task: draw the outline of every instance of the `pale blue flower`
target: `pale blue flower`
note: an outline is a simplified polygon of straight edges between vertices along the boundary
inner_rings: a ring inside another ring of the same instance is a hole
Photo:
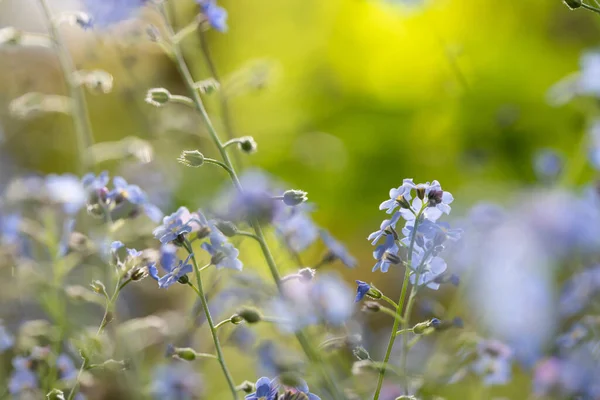
[[[169,265],[162,265],[162,268],[168,273],[163,276],[159,278],[157,269],[155,265],[150,265],[148,268],[148,272],[151,277],[158,281],[159,288],[167,288],[174,284],[181,278],[185,275],[193,271],[193,266],[189,262],[192,255],[188,255],[188,257],[184,260],[179,260],[176,266],[173,262],[173,264]]]
[[[496,340],[486,340],[480,342],[477,347],[477,351],[478,357],[472,366],[473,370],[482,377],[485,385],[502,385],[508,383],[511,378],[512,361],[513,357],[513,351],[505,344]]]
[[[160,400],[182,400],[197,398],[201,393],[203,386],[201,377],[190,364],[182,362],[173,363],[173,364],[157,366],[154,370],[150,391],[153,399]]]
[[[287,388],[286,392],[296,393],[299,392],[306,394],[309,400],[321,400],[320,397],[314,394],[309,392],[309,388],[305,380],[299,379],[299,383],[293,388]]]
[[[346,248],[342,243],[338,241],[327,231],[322,229],[320,232],[321,238],[324,243],[328,249],[328,256],[325,258],[339,259],[342,263],[348,267],[352,268],[356,266],[357,262],[355,258],[351,256]]]
[[[389,194],[390,199],[385,201],[380,204],[379,209],[382,210],[386,209],[388,214],[390,214],[399,206],[401,201],[404,202],[409,202],[412,198],[411,194],[411,190],[415,188],[415,184],[414,184],[412,179],[404,179],[402,185],[397,188],[390,189]]]
[[[113,219],[134,217],[138,215],[140,211],[146,214],[152,221],[157,222],[163,217],[163,213],[154,205],[150,203],[146,194],[139,186],[130,184],[122,177],[113,177],[113,189],[109,191],[107,198],[115,204],[115,209],[112,210]]]
[[[534,171],[538,179],[544,181],[552,181],[559,175],[562,170],[564,162],[562,155],[553,149],[545,148],[546,149],[541,149],[536,152],[533,159],[533,165]]]
[[[415,285],[416,279],[416,275],[419,275],[418,286],[424,285],[436,291],[440,285],[435,279],[444,273],[448,267],[446,263],[441,257],[432,257],[415,252],[413,255],[412,264],[415,269],[410,276],[410,280],[411,284]],[[428,258],[423,261],[424,256]]]
[[[186,207],[180,207],[176,212],[163,218],[163,224],[153,230],[153,234],[162,244],[166,244],[175,240],[180,236],[202,228],[208,229],[209,224],[206,218],[201,212],[195,213],[190,213]]]
[[[357,287],[357,292],[355,300],[355,302],[359,302],[360,301],[364,298],[371,288],[371,286],[367,283],[363,281],[357,280],[356,279]]]
[[[401,216],[401,212],[395,212],[391,219],[387,219],[383,221],[380,225],[380,229],[370,234],[367,239],[374,245],[379,241],[381,237],[390,234],[392,234],[391,230],[395,230],[397,222],[398,222]]]
[[[297,253],[301,252],[307,248],[316,241],[319,236],[319,229],[308,213],[312,208],[303,204],[296,207],[288,207],[279,209],[280,212],[275,217],[273,221],[276,231],[284,240],[286,244],[292,250]]]
[[[61,379],[69,381],[73,381],[77,378],[78,372],[78,368],[76,368],[71,358],[65,354],[60,354],[57,358],[56,362],[59,373]]]
[[[87,194],[79,178],[69,174],[61,175],[49,174],[45,180],[45,187],[47,191],[49,199],[54,203],[62,205],[64,211],[68,214],[74,214],[81,209],[87,199]]]
[[[14,338],[6,328],[3,323],[1,319],[0,322],[0,353],[6,350],[11,348],[14,344]]]
[[[243,268],[243,264],[238,258],[239,254],[239,250],[232,245],[222,233],[218,231],[218,229],[214,228],[209,237],[210,242],[205,242],[200,246],[212,256],[211,263],[217,267],[217,269],[226,268],[241,271]]]
[[[87,13],[91,16],[94,27],[95,26],[103,28],[131,18],[135,17],[139,10],[148,0],[82,0]]]
[[[392,265],[398,264],[402,261],[398,257],[399,248],[396,243],[393,235],[387,235],[383,244],[377,246],[373,252],[373,256],[377,261],[372,270],[374,272],[380,269],[383,273],[387,272],[391,264]]]
[[[36,374],[31,370],[32,362],[29,358],[18,356],[12,360],[12,363],[14,370],[9,379],[8,388],[9,393],[13,395],[17,395],[24,391],[38,388],[38,379]]]

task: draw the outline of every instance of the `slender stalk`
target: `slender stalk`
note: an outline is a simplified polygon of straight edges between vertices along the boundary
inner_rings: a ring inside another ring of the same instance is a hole
[[[211,315],[203,288],[201,275],[196,258],[192,250],[192,245],[187,238],[184,243],[185,248],[191,256],[193,266],[196,278],[196,289],[209,326],[217,354],[217,358],[221,366],[222,371],[226,379],[234,400],[238,399],[238,395],[235,388],[235,384],[226,364],[220,342],[217,333],[216,327]]]
[[[411,269],[408,265],[406,268],[402,288],[396,311],[396,315],[382,366],[379,373],[377,385],[373,400],[378,400],[380,395],[385,374],[396,336],[400,324],[402,321],[402,330],[407,329],[408,321],[406,312],[402,318],[401,314],[405,303]],[[424,204],[415,217],[415,221],[413,229],[413,233],[408,252],[409,259],[408,264],[412,266],[412,260],[417,230],[420,223],[420,217],[425,208],[426,204]],[[403,335],[403,339],[407,337],[407,335]]]
[[[94,162],[91,153],[87,151],[94,143],[94,139],[84,93],[82,88],[76,80],[75,75],[76,71],[74,63],[69,53],[63,37],[58,27],[47,0],[39,0],[43,13],[48,24],[49,32],[53,42],[69,93],[71,101],[71,111],[76,135],[81,172],[85,172]]]
[[[582,3],[581,6],[586,9],[594,12],[600,14],[600,8],[597,8],[593,6],[587,5],[589,4]]]
[[[217,329],[226,324],[231,322],[231,318],[224,320],[220,322],[215,325],[215,329]]]
[[[178,43],[172,43],[172,54],[177,68],[182,77],[185,84],[198,111],[205,122],[209,135],[215,144],[223,160],[223,163],[232,180],[234,185],[238,191],[243,192],[243,188],[234,168],[231,160],[217,133],[205,107],[198,91],[195,87],[195,83]],[[318,366],[327,384],[328,389],[335,399],[343,399],[338,387],[333,382],[326,371],[318,354],[303,332],[297,332],[296,336],[303,350],[311,362]],[[253,219],[250,224],[254,231],[273,279],[281,292],[281,277],[278,271],[276,264],[268,246],[261,226],[257,219]],[[164,17],[165,23],[171,37],[175,34],[169,21],[169,17],[163,3],[159,8]]]

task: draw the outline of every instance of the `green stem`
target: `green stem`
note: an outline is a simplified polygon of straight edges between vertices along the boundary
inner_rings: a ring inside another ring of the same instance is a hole
[[[401,335],[407,333],[412,333],[413,331],[412,327],[407,329],[403,329],[399,330],[395,333],[396,336]]]
[[[397,331],[401,321],[402,321],[402,329],[407,329],[408,320],[406,313],[403,318],[401,315],[406,298],[411,268],[406,266],[402,288],[396,311],[396,315],[388,344],[382,366],[379,373],[377,385],[373,400],[378,400],[380,395],[384,378],[389,360],[395,340]],[[415,218],[415,222],[413,228],[413,233],[408,251],[409,263],[411,265],[417,230],[420,223],[420,217],[426,206],[424,203]],[[407,335],[403,335],[405,338]]]
[[[231,322],[231,318],[224,320],[220,322],[215,325],[215,329],[219,329],[222,326],[226,324]]]
[[[191,256],[193,266],[196,278],[197,288],[196,286],[197,292],[199,298],[207,320],[217,354],[217,358],[221,366],[222,371],[226,379],[234,400],[238,399],[238,396],[233,379],[226,364],[220,342],[217,334],[216,327],[214,323],[209,309],[207,300],[203,290],[202,279],[196,258],[192,250],[192,245],[187,238],[184,243],[185,248]]]
[[[387,302],[395,308],[393,309],[398,309],[398,305],[393,300],[386,296],[382,294],[382,299]]]
[[[188,90],[191,97],[207,128],[209,135],[216,146],[224,162],[219,165],[226,169],[230,176],[237,191],[244,192],[241,183],[237,176],[230,158],[218,135],[203,103],[202,99],[195,86],[194,80],[178,43],[172,43],[172,52],[176,66]],[[320,369],[328,387],[335,399],[343,399],[338,387],[333,382],[326,371],[318,354],[303,332],[297,332],[296,336],[303,350],[311,362],[314,362]],[[250,223],[254,231],[274,281],[281,293],[281,278],[274,260],[266,241],[266,239],[259,222],[255,218]],[[166,27],[169,31],[170,37],[174,35],[173,29],[170,24],[168,15],[163,3],[159,8],[163,15]]]
[[[236,234],[236,235],[240,236],[249,237],[257,241],[259,241],[258,237],[254,234],[250,232],[241,231],[237,231]]]
[[[597,8],[593,6],[588,5],[584,3],[581,4],[582,8],[583,8],[594,12],[600,14],[600,8]]]
[[[69,93],[71,99],[72,115],[75,130],[77,137],[78,154],[80,159],[80,164],[81,172],[85,172],[94,163],[91,152],[87,151],[94,143],[94,139],[84,93],[82,88],[76,80],[75,73],[76,71],[74,63],[69,53],[64,40],[53,16],[47,0],[39,0],[40,4],[49,27],[49,32],[53,42]]]

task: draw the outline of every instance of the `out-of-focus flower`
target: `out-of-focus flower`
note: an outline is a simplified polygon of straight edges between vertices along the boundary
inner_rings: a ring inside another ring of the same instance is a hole
[[[200,397],[203,387],[201,376],[192,368],[191,364],[180,362],[158,366],[154,371],[150,391],[154,399],[159,400],[174,399],[192,399]]]
[[[83,0],[83,4],[87,12],[91,15],[93,25],[100,28],[104,28],[117,23],[134,17],[139,10],[148,0]]]
[[[12,214],[0,214],[0,243],[11,245],[15,245],[19,240],[20,235],[21,215],[14,213]]]
[[[245,397],[246,400],[277,400],[278,394],[278,386],[276,378],[272,380],[267,377],[262,377],[257,380],[256,385],[256,392],[250,394]]]
[[[539,180],[547,182],[552,181],[559,175],[563,168],[563,158],[556,150],[545,148],[547,149],[542,149],[536,152],[533,159],[533,165],[534,171]]]
[[[311,209],[304,205],[291,208],[282,208],[273,221],[276,231],[284,240],[286,244],[295,252],[301,252],[314,243],[319,236],[319,230],[317,226],[309,215]]]
[[[443,259],[439,257],[432,257],[429,255],[421,253],[413,253],[412,265],[415,267],[415,271],[410,274],[410,281],[414,286],[416,284],[420,286],[424,285],[436,291],[440,285],[435,279],[446,271],[447,265]],[[420,277],[417,283],[416,283],[417,275]]]
[[[25,391],[34,389],[38,387],[38,379],[36,374],[31,370],[32,362],[29,358],[18,356],[11,361],[14,369],[10,377],[8,384],[8,389],[9,393],[16,396]]]
[[[78,370],[75,366],[71,358],[65,354],[60,354],[57,358],[56,362],[60,377],[60,379],[71,381],[75,380],[78,374]]]
[[[62,205],[64,210],[68,214],[74,214],[85,204],[87,196],[80,180],[77,176],[67,174],[63,175],[57,175],[51,174],[46,177],[45,186],[50,200],[54,203]]]
[[[501,342],[494,340],[486,340],[479,343],[477,349],[478,358],[472,366],[473,370],[483,378],[484,385],[500,385],[505,384],[511,379],[512,373],[511,374],[513,353],[509,347]]]
[[[156,206],[150,203],[144,191],[137,185],[128,184],[126,180],[121,177],[113,177],[113,188],[108,194],[108,198],[113,201],[116,207],[111,214],[114,214],[114,217],[134,217],[141,211],[147,215],[152,221],[157,222],[162,218],[163,214]],[[125,207],[130,204],[133,207]]]
[[[155,265],[150,265],[148,268],[149,274],[153,279],[157,280],[160,288],[167,288],[174,284],[181,278],[185,275],[193,271],[193,266],[189,262],[191,255],[187,255],[189,256],[184,260],[179,260],[176,266],[175,263],[169,265],[161,264],[162,268],[168,273],[161,277],[158,276],[158,271]]]
[[[590,305],[592,301],[600,292],[600,266],[596,266],[586,269],[570,278],[563,286],[560,297],[559,308],[559,313],[562,318],[570,318],[584,311]]]
[[[240,271],[243,269],[243,263],[238,258],[239,254],[239,250],[233,246],[221,232],[220,233],[215,227],[211,232],[209,237],[210,241],[202,244],[201,247],[211,255],[211,263],[217,267],[217,269],[224,268],[232,269]]]
[[[307,326],[315,325],[321,322],[329,325],[338,326],[342,324],[350,318],[353,312],[353,291],[340,279],[332,275],[323,275],[312,281],[307,282],[295,279],[284,282],[282,294],[271,302],[272,311],[277,317],[280,329],[285,332],[294,332]]]
[[[339,260],[348,267],[352,268],[356,266],[357,262],[355,258],[351,256],[346,248],[342,243],[338,241],[327,231],[322,229],[320,231],[320,235],[322,240],[328,249],[328,254],[324,257],[329,260]]]
[[[309,392],[309,387],[305,380],[299,379],[298,384],[294,387],[290,388],[286,386],[286,392],[283,398],[287,400],[287,395],[299,393],[303,393],[309,400],[321,400],[319,396]],[[290,398],[295,398],[297,397],[290,396]],[[304,396],[301,398],[305,398]]]
[[[595,119],[592,123],[588,131],[588,133],[590,140],[588,156],[591,164],[596,170],[600,170],[600,119]]]
[[[201,7],[202,12],[205,17],[209,23],[211,27],[221,32],[225,32],[228,30],[227,21],[228,16],[227,11],[223,8],[218,6],[215,0],[197,0]]]
[[[14,345],[14,337],[8,332],[1,319],[0,322],[0,353],[10,348]]]

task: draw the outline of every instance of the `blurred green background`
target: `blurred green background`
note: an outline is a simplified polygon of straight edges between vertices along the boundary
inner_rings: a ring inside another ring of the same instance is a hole
[[[559,1],[480,2],[476,0],[410,1],[346,0],[311,1],[291,0],[280,2],[259,0],[221,3],[228,10],[230,31],[224,34],[212,30],[205,34],[229,105],[230,124],[235,135],[253,135],[259,144],[259,153],[237,158],[244,164],[264,168],[295,187],[308,191],[311,200],[319,206],[315,218],[345,242],[360,260],[359,276],[371,269],[371,246],[363,239],[379,225],[382,215],[376,206],[387,197],[388,190],[407,176],[419,181],[438,179],[455,197],[456,216],[478,200],[500,200],[507,189],[536,180],[530,162],[536,149],[552,146],[570,156],[580,156],[578,143],[584,133],[587,110],[579,104],[556,108],[546,102],[548,87],[577,69],[580,53],[596,45],[600,36],[599,21],[592,13],[570,11]],[[160,48],[146,39],[145,28],[158,19],[147,9],[139,22],[128,22],[103,32],[83,32],[73,27],[65,28],[78,68],[107,70],[115,79],[111,94],[87,95],[96,142],[116,141],[133,136],[149,141],[156,154],[148,166],[137,166],[137,171],[158,170],[167,184],[138,179],[137,183],[149,190],[166,187],[176,190],[173,198],[161,206],[168,212],[181,203],[199,207],[223,181],[214,170],[187,170],[174,162],[181,149],[198,148],[207,155],[215,152],[198,117],[179,105],[158,109],[143,103],[147,88],[165,86],[174,93],[185,93],[176,71]],[[54,55],[49,50],[9,48],[0,52],[0,123],[3,128],[2,148],[19,171],[60,172],[76,171],[75,140],[70,119],[64,115],[42,115],[25,121],[13,118],[8,111],[9,102],[27,92],[64,93],[65,88]],[[14,25],[27,30],[44,30],[34,2],[6,0],[0,3],[0,26]],[[197,34],[184,42],[186,55],[198,81],[211,76]],[[182,27],[191,21],[197,6],[190,0],[176,3],[175,24]],[[206,96],[209,109],[223,137],[225,125],[218,94]],[[108,151],[110,157],[96,168],[123,172],[119,151]],[[77,3],[52,1],[56,11],[68,9]],[[3,179],[13,173],[15,168],[5,168]]]

